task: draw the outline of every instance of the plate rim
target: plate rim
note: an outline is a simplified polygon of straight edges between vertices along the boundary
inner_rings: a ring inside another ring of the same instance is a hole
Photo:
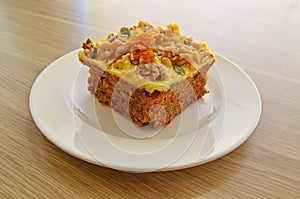
[[[239,140],[239,142],[236,142],[232,144],[223,150],[219,153],[209,153],[204,161],[203,161],[198,164],[196,163],[198,162],[191,163],[193,165],[182,164],[177,167],[183,167],[177,170],[187,168],[204,164],[208,163],[226,155],[232,152],[243,144],[244,144],[246,140],[250,137],[255,130],[260,120],[262,112],[262,102],[260,93],[255,83],[251,77],[238,65],[234,62],[220,54],[215,52],[213,52],[216,56],[228,62],[246,76],[253,86],[258,98],[258,107],[259,113],[250,129],[249,130],[247,134],[243,134],[243,135]],[[226,114],[226,109],[225,112]]]
[[[237,64],[229,59],[218,53],[212,52],[216,55],[217,59],[220,58],[228,62],[242,73],[253,87],[256,94],[257,94],[258,106],[258,114],[255,120],[252,124],[251,128],[245,133],[235,142],[230,145],[225,147],[224,149],[217,153],[213,152],[209,153],[205,158],[201,160],[197,159],[186,161],[182,163],[172,164],[160,169],[151,172],[157,172],[175,170],[179,170],[196,166],[204,164],[215,160],[228,154],[236,149],[244,143],[251,135],[254,131],[258,124],[261,116],[262,110],[262,105],[261,96],[259,91],[255,83],[251,77]],[[62,150],[77,158],[96,165],[102,166],[107,168],[112,168],[107,165],[105,165],[95,159],[87,152],[89,154],[86,154],[73,147],[68,146],[62,143],[61,140],[55,138],[43,125],[40,121],[34,109],[34,98],[35,87],[37,87],[39,80],[46,74],[50,67],[54,65],[61,60],[73,53],[78,52],[79,49],[75,49],[61,56],[46,66],[37,76],[32,85],[29,96],[29,105],[30,113],[36,125],[44,136],[53,144]],[[126,171],[134,172],[136,168],[132,167],[132,168],[123,169],[113,168],[111,169],[116,169]],[[143,172],[142,168],[137,171],[139,172]],[[216,141],[219,142],[220,140]]]

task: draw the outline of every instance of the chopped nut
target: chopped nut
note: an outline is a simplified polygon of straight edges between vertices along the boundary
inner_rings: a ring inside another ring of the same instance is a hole
[[[94,47],[94,49],[90,56],[93,60],[94,59],[97,57],[97,48]]]
[[[126,44],[120,46],[116,49],[115,53],[115,57],[118,58],[123,55],[129,52],[130,46]]]
[[[172,63],[170,59],[166,57],[162,57],[161,60],[162,63],[167,66],[172,67]]]
[[[186,40],[184,40],[184,44],[188,45],[188,46],[192,45],[193,39],[191,38],[186,38]]]
[[[109,35],[108,33],[107,40],[111,40],[110,39],[115,37],[114,33],[110,33]]]
[[[140,64],[144,64],[144,57],[142,56],[139,57],[139,62]]]
[[[86,44],[93,44],[92,40],[89,38],[86,40]]]
[[[112,50],[116,50],[118,47],[122,45],[122,42],[119,40],[115,40],[111,43],[110,47]]]
[[[165,79],[166,77],[166,72],[162,65],[155,64],[146,64],[142,65],[139,65],[138,67],[138,71],[139,75],[144,77],[149,78],[156,81],[161,81]]]
[[[198,52],[197,51],[193,51],[193,53],[191,55],[192,59],[194,60],[196,64],[199,64],[200,62],[200,56]]]
[[[90,50],[87,48],[88,49],[84,49],[84,52],[86,56],[90,54]]]

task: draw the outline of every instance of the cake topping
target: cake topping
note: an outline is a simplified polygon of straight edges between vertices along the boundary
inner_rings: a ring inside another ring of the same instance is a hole
[[[152,80],[157,81],[161,81],[165,79],[166,77],[166,72],[162,65],[156,64],[143,64],[138,66],[138,71],[139,75],[144,77],[145,78],[150,78]]]
[[[170,24],[165,28],[159,26],[155,27],[145,22],[140,21],[137,26],[125,27],[121,27],[117,33],[109,33],[106,38],[94,43],[91,39],[87,39],[82,45],[83,50],[78,53],[79,60],[84,63],[92,63],[98,66],[101,70],[105,70],[121,78],[126,73],[131,76],[125,80],[136,85],[147,82],[151,82],[146,89],[153,90],[162,88],[158,85],[164,85],[166,89],[175,82],[179,81],[180,79],[189,77],[202,70],[201,68],[214,63],[216,59],[207,46],[205,42],[200,43],[193,41],[193,39],[180,34],[179,27],[175,24]],[[135,73],[130,73],[136,68]]]
[[[130,29],[127,27],[122,27],[120,30],[121,35],[125,35],[130,36]]]
[[[155,54],[153,51],[153,49],[146,49],[148,50],[139,51],[141,50],[135,51],[131,51],[130,54],[130,61],[134,64],[136,65],[148,63],[152,63],[154,62]]]
[[[173,68],[176,73],[183,76],[185,75],[185,72],[183,68],[179,66],[175,65],[174,64]]]
[[[90,56],[91,56],[92,59],[95,59],[97,56],[97,47],[96,49],[94,46],[93,51]]]

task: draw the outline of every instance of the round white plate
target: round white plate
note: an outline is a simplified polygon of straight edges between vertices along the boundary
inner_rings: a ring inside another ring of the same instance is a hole
[[[207,86],[210,91],[204,98],[193,104],[181,114],[159,133],[147,139],[136,138],[137,135],[146,136],[150,129],[141,130],[113,112],[107,107],[95,102],[95,98],[86,90],[88,70],[77,61],[77,49],[61,57],[52,63],[38,76],[33,85],[30,95],[30,108],[33,119],[44,135],[53,143],[63,150],[78,158],[98,165],[131,172],[141,172],[173,170],[186,168],[202,164],[216,159],[230,152],[238,147],[251,135],[259,120],[261,112],[261,101],[259,93],[254,83],[248,75],[234,63],[221,56],[217,55],[217,64],[213,66],[209,73],[209,78]],[[91,118],[97,118],[96,126]],[[118,125],[113,122],[117,121]]]

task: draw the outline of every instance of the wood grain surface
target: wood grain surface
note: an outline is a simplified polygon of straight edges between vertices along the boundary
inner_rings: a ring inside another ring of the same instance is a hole
[[[139,1],[103,0],[94,1],[76,0],[55,1],[38,0],[18,1],[0,0],[0,87],[1,91],[0,106],[0,198],[300,198],[300,0],[260,0],[244,1],[232,0],[224,1],[220,0],[152,1],[143,0]],[[210,48],[237,63],[253,78],[261,94],[263,105],[261,120],[251,137],[240,147],[226,156],[207,164],[183,170],[157,173],[127,173],[93,165],[76,158],[61,150],[46,139],[34,123],[29,110],[28,100],[31,87],[35,79],[44,68],[57,58],[79,47],[86,37],[99,39],[123,25],[134,25],[141,19],[160,26],[171,22],[179,24],[184,33],[209,44]]]

